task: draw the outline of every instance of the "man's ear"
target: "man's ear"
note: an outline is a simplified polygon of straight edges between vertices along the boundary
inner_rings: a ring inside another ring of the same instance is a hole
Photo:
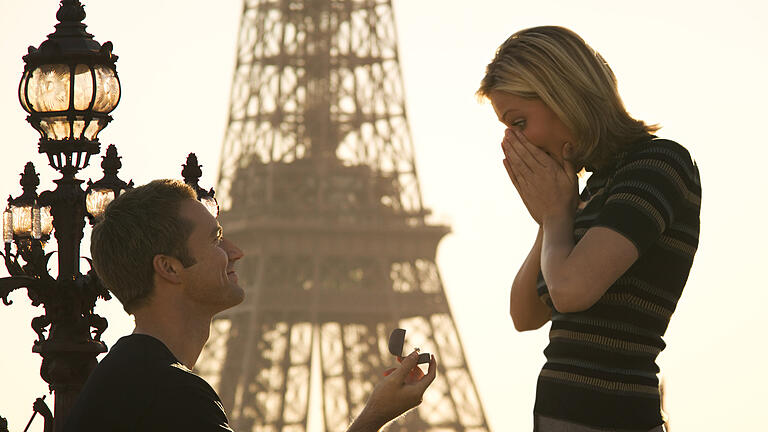
[[[177,258],[166,255],[158,254],[153,257],[153,268],[156,275],[166,281],[175,284],[181,283],[180,270],[184,267]]]

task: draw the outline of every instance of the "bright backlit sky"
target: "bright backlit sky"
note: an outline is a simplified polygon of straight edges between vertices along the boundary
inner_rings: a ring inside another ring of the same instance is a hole
[[[763,427],[766,377],[760,368],[768,354],[763,333],[768,321],[763,306],[768,300],[768,287],[762,269],[766,267],[765,200],[768,183],[764,174],[768,152],[764,100],[768,100],[767,5],[762,1],[648,0],[644,2],[545,0],[523,2],[511,0],[398,0],[394,1],[408,109],[424,200],[454,231],[441,242],[438,258],[446,290],[489,421],[494,431],[530,431],[536,377],[542,364],[547,330],[516,334],[507,312],[508,288],[537,231],[504,172],[499,145],[503,131],[489,104],[478,104],[473,94],[497,46],[513,31],[536,25],[557,24],[576,30],[607,59],[616,73],[626,105],[635,117],[664,125],[659,135],[679,141],[694,154],[703,176],[702,239],[691,276],[666,337],[668,348],[659,359],[668,387],[668,405],[674,431],[756,430]],[[213,185],[226,121],[241,0],[211,2],[174,0],[86,1],[88,30],[101,42],[114,42],[123,94],[112,124],[100,134],[103,147],[114,142],[123,158],[122,178],[140,183],[163,177],[178,177],[187,152],[195,151],[204,167],[203,184]],[[27,124],[16,95],[27,45],[39,45],[54,28],[56,0],[0,1],[0,198],[21,193],[18,175],[29,160],[43,173],[42,188],[52,188],[53,171],[37,151],[37,133]],[[41,358],[30,350],[35,337],[29,321],[44,311],[31,307],[23,291],[12,294],[13,306],[0,306],[0,415],[9,419],[11,431],[22,431],[32,411],[32,402],[48,390],[39,376]],[[104,339],[110,344],[133,328],[115,301],[97,308],[111,322]],[[79,178],[101,178],[100,157]],[[30,430],[42,431],[39,418]]]

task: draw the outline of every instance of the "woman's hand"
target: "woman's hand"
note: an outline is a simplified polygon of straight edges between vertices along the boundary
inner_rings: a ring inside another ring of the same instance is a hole
[[[570,143],[565,143],[563,147],[563,160],[562,164],[541,149],[529,142],[522,132],[511,129],[507,129],[501,145],[505,155],[504,164],[509,176],[530,214],[540,225],[550,218],[573,218],[578,202],[578,183],[575,168],[568,158],[571,152]]]
[[[534,212],[521,191],[506,157],[503,160],[504,166],[511,180],[523,202],[530,215],[540,227],[542,223],[540,216]]]

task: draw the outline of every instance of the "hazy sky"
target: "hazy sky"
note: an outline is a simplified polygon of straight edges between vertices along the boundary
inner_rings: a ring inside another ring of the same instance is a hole
[[[768,6],[762,1],[553,1],[476,0],[472,2],[425,0],[394,1],[409,116],[424,199],[441,221],[450,223],[454,231],[442,241],[438,251],[438,263],[469,362],[491,426],[496,431],[530,431],[536,377],[545,357],[546,329],[524,334],[516,333],[508,316],[508,287],[537,232],[503,170],[499,145],[503,131],[489,104],[479,104],[473,94],[497,46],[512,32],[533,25],[560,24],[578,32],[607,59],[616,73],[626,105],[637,118],[662,124],[661,136],[679,141],[693,153],[701,169],[703,190],[701,243],[689,281],[665,339],[669,346],[659,359],[668,389],[673,431],[755,430],[764,423],[766,376],[759,368],[768,353],[763,332],[768,322],[763,306],[768,300],[768,288],[763,271],[768,261],[765,229],[768,144],[765,134],[768,66],[766,59]],[[114,142],[123,158],[122,178],[140,183],[163,177],[178,177],[187,152],[195,151],[204,167],[203,184],[213,185],[226,121],[241,0],[212,2],[172,0],[134,1],[86,1],[88,30],[101,42],[114,41],[123,93],[112,124],[100,134],[103,147]],[[41,188],[52,188],[53,171],[37,151],[37,133],[27,124],[16,95],[27,45],[39,45],[54,28],[56,0],[0,1],[0,143],[0,197],[19,194],[18,175],[29,160],[44,174]],[[0,415],[9,419],[12,432],[24,430],[33,400],[48,391],[39,374],[41,358],[30,350],[35,337],[29,321],[44,311],[31,307],[23,290],[12,295],[14,306],[0,306]],[[96,309],[111,322],[104,337],[109,345],[133,328],[115,301]],[[99,157],[79,178],[100,178]],[[42,431],[40,420],[30,430]]]

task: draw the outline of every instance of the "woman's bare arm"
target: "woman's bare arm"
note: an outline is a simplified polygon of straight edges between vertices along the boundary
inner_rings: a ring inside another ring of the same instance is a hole
[[[510,314],[513,320],[515,327],[518,331],[524,331],[537,329],[544,325],[550,319],[551,313],[550,308],[539,299],[536,289],[537,279],[540,269],[543,231],[540,226],[536,239],[532,248],[517,274],[512,285],[510,295]]]
[[[573,216],[567,215],[559,218],[544,219],[544,236],[541,266],[544,278],[547,284],[552,301],[556,310],[563,313],[583,311],[595,304],[618,278],[629,269],[639,256],[637,249],[632,242],[622,235],[608,228],[600,227],[590,228],[578,244],[573,243]]]

